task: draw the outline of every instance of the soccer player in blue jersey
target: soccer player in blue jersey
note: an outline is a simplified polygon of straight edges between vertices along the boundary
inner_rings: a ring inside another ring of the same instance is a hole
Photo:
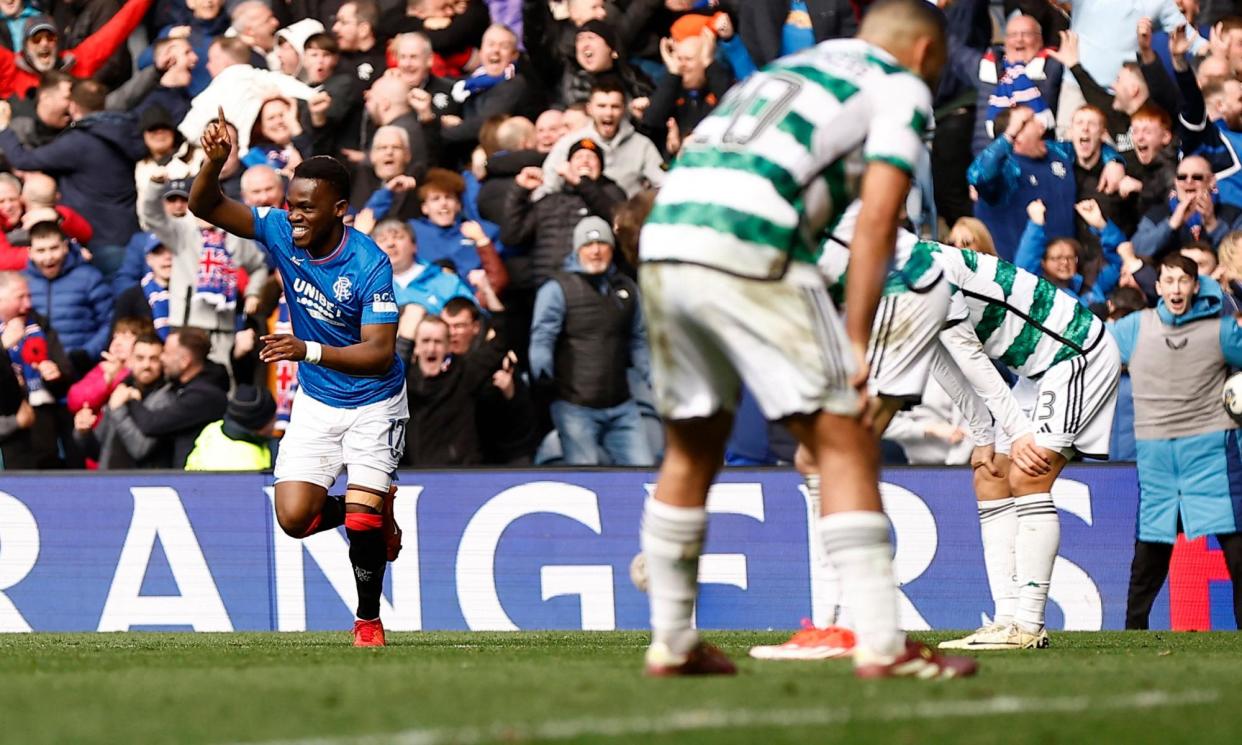
[[[402,364],[395,353],[397,314],[389,259],[369,237],[344,225],[349,191],[349,174],[337,160],[324,156],[310,158],[296,167],[287,195],[288,210],[246,206],[223,195],[218,178],[232,146],[222,111],[218,120],[208,125],[200,141],[208,159],[192,185],[189,207],[195,215],[237,236],[256,240],[271,256],[283,279],[294,334],[265,335],[262,361],[297,360],[299,388],[275,467],[277,521],[288,535],[301,538],[345,524],[358,594],[354,646],[384,646],[379,610],[385,567],[400,549],[400,532],[392,519],[392,478],[403,449],[408,412]],[[327,494],[343,468],[348,472],[348,484],[343,498]]]

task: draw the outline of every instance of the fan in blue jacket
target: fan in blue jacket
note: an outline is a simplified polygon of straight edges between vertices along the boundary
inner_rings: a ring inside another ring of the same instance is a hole
[[[448,301],[456,297],[463,297],[475,301],[474,291],[461,277],[423,260],[418,255],[418,248],[413,231],[409,224],[397,218],[389,218],[379,222],[371,232],[373,239],[389,257],[393,268],[395,298],[398,305],[418,304],[434,315],[439,315]]]
[[[64,349],[68,352],[79,374],[84,374],[99,359],[109,340],[113,306],[112,291],[99,270],[84,261],[80,252],[73,247],[55,223],[45,222],[31,227],[30,263],[25,271],[34,307],[58,333]]]
[[[1119,282],[1122,260],[1117,249],[1125,240],[1125,235],[1113,222],[1105,220],[1096,200],[1082,200],[1074,208],[1100,240],[1104,264],[1092,285],[1084,288],[1084,278],[1078,270],[1082,246],[1071,236],[1054,236],[1049,241],[1044,227],[1046,208],[1042,201],[1037,200],[1028,205],[1029,219],[1022,236],[1014,262],[1019,267],[1048,280],[1064,291],[1072,295],[1089,308],[1106,304],[1110,293]]]
[[[1133,237],[1135,254],[1139,256],[1159,256],[1195,241],[1207,241],[1214,249],[1227,234],[1242,227],[1242,209],[1223,201],[1209,161],[1203,156],[1187,155],[1177,165],[1174,192],[1167,203],[1153,207],[1143,216]]]
[[[70,112],[74,119],[72,125],[47,145],[28,150],[6,124],[0,127],[0,147],[13,168],[28,171],[41,171],[56,178],[64,203],[84,216],[94,229],[93,249],[106,246],[123,247],[139,228],[136,212],[135,164],[147,155],[135,118],[127,113],[103,111],[105,89],[93,81],[79,79],[72,88]],[[116,253],[116,266],[120,266],[120,249]]]
[[[1073,206],[1077,201],[1076,154],[1070,142],[1044,140],[1045,126],[1029,108],[1020,106],[1003,111],[996,117],[995,124],[1000,135],[976,157],[967,172],[968,181],[978,192],[975,214],[991,232],[999,257],[1012,262],[1016,254],[1021,232],[1026,222],[1026,206],[1037,199],[1047,205],[1047,231],[1054,236],[1075,235]],[[1123,158],[1110,146],[1104,145],[1100,157],[1105,163],[1102,179],[1119,183],[1125,174]]]

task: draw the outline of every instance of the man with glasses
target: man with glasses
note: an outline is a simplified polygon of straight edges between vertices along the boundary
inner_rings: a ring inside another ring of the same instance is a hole
[[[1071,237],[1053,235],[1050,240],[1044,228],[1046,208],[1042,201],[1035,201],[1028,205],[1028,222],[1014,262],[1017,266],[1043,278],[1089,307],[1104,305],[1110,292],[1116,287],[1121,273],[1122,258],[1116,249],[1127,237],[1113,222],[1106,219],[1098,203],[1090,198],[1077,203],[1074,208],[1101,244],[1104,263],[1094,280],[1088,281],[1080,271],[1084,250],[1083,244]]]
[[[1207,241],[1214,249],[1226,234],[1242,227],[1242,209],[1221,201],[1211,164],[1204,156],[1192,155],[1182,159],[1176,170],[1174,193],[1167,204],[1154,207],[1144,215],[1132,240],[1135,254],[1142,257],[1162,255],[1192,241]]]
[[[995,125],[996,118],[1003,111],[1020,104],[1031,108],[1047,130],[1055,124],[1055,113],[1052,109],[1056,101],[1062,74],[1062,65],[1048,54],[1043,47],[1041,26],[1033,16],[1015,14],[1005,26],[1004,46],[987,49],[969,47],[972,28],[962,26],[961,21],[970,21],[980,14],[972,12],[950,13],[950,70],[958,76],[973,82],[978,92],[972,150],[975,155],[981,152],[997,133],[1004,132],[1004,127]],[[973,5],[986,0],[966,0]]]

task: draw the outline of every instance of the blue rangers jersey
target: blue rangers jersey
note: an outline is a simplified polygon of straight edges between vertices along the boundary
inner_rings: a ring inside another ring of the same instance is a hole
[[[267,251],[281,274],[294,336],[304,341],[315,341],[325,346],[344,347],[360,343],[362,325],[398,323],[398,310],[394,297],[391,263],[385,253],[366,235],[346,227],[340,244],[327,256],[317,260],[294,245],[287,211],[265,207],[252,208],[256,242]],[[299,390],[321,403],[343,408],[355,408],[385,400],[398,394],[404,385],[404,367],[394,353],[392,364],[383,375],[376,377],[351,375],[318,365],[298,364],[297,374]]]

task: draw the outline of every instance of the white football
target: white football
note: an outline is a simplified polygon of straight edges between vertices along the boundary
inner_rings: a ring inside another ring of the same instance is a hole
[[[1242,419],[1242,372],[1232,374],[1225,382],[1222,391],[1222,402],[1227,412],[1233,417],[1238,419]]]
[[[648,577],[644,553],[643,555],[641,552],[634,556],[629,568],[630,579],[636,588],[645,593],[648,588]]]

